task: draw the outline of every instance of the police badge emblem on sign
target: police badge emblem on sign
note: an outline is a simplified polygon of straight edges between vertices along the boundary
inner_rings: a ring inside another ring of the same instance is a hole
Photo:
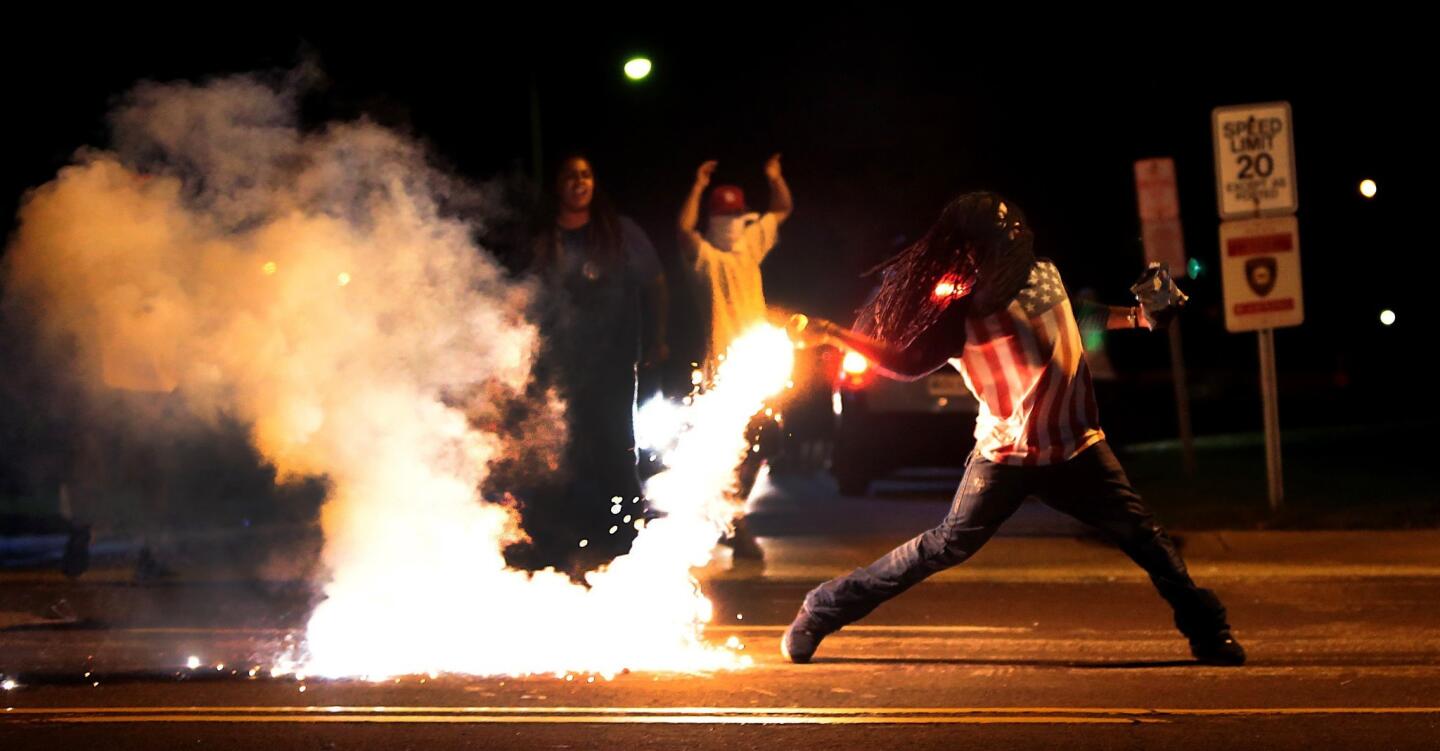
[[[1277,260],[1273,257],[1260,257],[1246,260],[1245,267],[1246,280],[1253,292],[1259,297],[1266,297],[1275,287],[1277,276]]]
[[[1153,322],[1155,328],[1163,328],[1174,318],[1188,301],[1188,297],[1178,288],[1170,274],[1168,264],[1164,262],[1151,262],[1131,289],[1147,318]]]

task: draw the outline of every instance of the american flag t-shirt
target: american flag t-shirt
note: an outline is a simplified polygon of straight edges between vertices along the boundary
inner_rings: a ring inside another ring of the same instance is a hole
[[[1026,284],[1006,308],[985,317],[970,318],[966,323],[967,342],[960,358],[952,360],[980,404],[975,434],[978,452],[989,461],[1012,465],[1047,465],[1066,461],[1103,439],[1093,388],[1073,310],[1057,269],[1050,261],[1036,261]]]

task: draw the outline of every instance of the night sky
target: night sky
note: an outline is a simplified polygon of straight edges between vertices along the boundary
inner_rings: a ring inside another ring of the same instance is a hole
[[[307,124],[365,116],[410,133],[430,144],[437,161],[478,182],[523,176],[530,170],[531,86],[535,82],[546,158],[576,147],[593,155],[600,187],[649,232],[667,265],[675,264],[674,216],[701,160],[720,159],[718,182],[739,182],[757,207],[766,200],[761,166],[768,153],[780,151],[798,206],[764,272],[770,302],[846,319],[869,289],[859,273],[923,230],[950,196],[985,187],[1008,194],[1028,212],[1042,254],[1056,259],[1072,293],[1087,286],[1118,305],[1143,265],[1132,170],[1139,157],[1175,157],[1188,254],[1203,261],[1208,272],[1184,285],[1196,304],[1185,320],[1185,346],[1199,398],[1255,400],[1255,337],[1225,333],[1221,312],[1210,110],[1217,105],[1286,100],[1293,106],[1307,322],[1276,337],[1291,418],[1322,425],[1434,409],[1390,404],[1381,394],[1415,393],[1428,380],[1414,364],[1435,335],[1427,259],[1434,245],[1418,191],[1430,164],[1427,48],[1396,36],[1408,25],[1390,18],[1384,34],[1344,18],[1323,32],[1260,32],[1244,24],[1201,32],[1181,18],[1136,31],[1029,30],[1025,11],[991,18],[888,20],[834,8],[822,19],[774,18],[696,6],[696,22],[664,31],[618,17],[467,20],[431,17],[361,33],[320,23],[301,30],[269,27],[185,33],[31,30],[3,51],[9,86],[9,150],[0,190],[8,233],[22,191],[49,179],[79,146],[105,144],[104,112],[137,79],[168,80],[291,68],[304,58],[318,63],[328,79],[303,100]],[[1167,344],[1159,337],[1112,337],[1111,353],[1123,375],[1143,381],[1168,370]],[[633,52],[652,58],[656,72],[639,85],[624,80],[620,65]],[[682,286],[676,283],[677,337],[694,334]],[[1361,199],[1357,183],[1368,176],[1380,185],[1375,201]],[[1378,324],[1385,307],[1398,313],[1395,327]]]

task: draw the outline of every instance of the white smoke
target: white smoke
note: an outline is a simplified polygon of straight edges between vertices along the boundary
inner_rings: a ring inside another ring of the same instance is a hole
[[[431,672],[518,673],[729,666],[735,657],[704,645],[700,631],[710,609],[689,571],[705,559],[727,517],[714,510],[730,484],[746,418],[764,395],[741,396],[709,433],[722,449],[690,452],[705,468],[692,478],[672,477],[671,517],[644,529],[631,554],[592,578],[589,590],[549,570],[532,575],[506,569],[501,550],[522,535],[512,509],[480,499],[488,462],[515,448],[469,419],[460,403],[478,393],[521,393],[528,381],[538,333],[523,317],[534,290],[511,281],[472,238],[476,227],[453,217],[447,206],[484,206],[485,197],[432,167],[416,142],[365,121],[333,124],[310,132],[298,127],[292,89],[251,77],[232,77],[200,85],[144,83],[132,91],[113,115],[114,148],[84,151],[52,181],[27,195],[7,262],[7,292],[37,308],[42,340],[58,349],[73,347],[72,366],[96,396],[169,391],[200,419],[226,416],[250,425],[255,446],[286,477],[325,476],[331,491],[322,510],[324,599],[313,614],[294,667],[319,675],[383,676]]]

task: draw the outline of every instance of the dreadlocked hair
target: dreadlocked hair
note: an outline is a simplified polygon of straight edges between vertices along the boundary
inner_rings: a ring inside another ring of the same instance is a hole
[[[991,192],[974,192],[961,195],[951,201],[922,238],[894,256],[866,272],[866,276],[881,274],[880,289],[861,311],[855,326],[865,333],[900,346],[907,346],[937,321],[950,305],[964,299],[973,315],[987,315],[1007,306],[1027,281],[1034,260],[1032,235],[1019,208]]]

